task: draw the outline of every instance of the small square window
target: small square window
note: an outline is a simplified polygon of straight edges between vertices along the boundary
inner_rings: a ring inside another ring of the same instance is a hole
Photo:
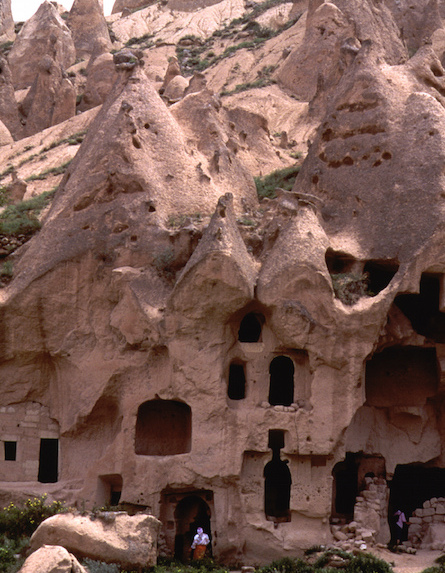
[[[5,441],[4,444],[4,457],[5,461],[16,461],[17,447],[17,442],[15,441]]]

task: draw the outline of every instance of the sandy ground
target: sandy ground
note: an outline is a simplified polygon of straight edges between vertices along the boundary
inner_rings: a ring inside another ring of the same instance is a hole
[[[441,555],[442,551],[436,551],[418,550],[415,555],[411,555],[403,553],[393,553],[386,549],[379,549],[375,548],[372,551],[375,555],[383,559],[392,565],[395,573],[419,573],[428,567],[435,565],[435,559]]]

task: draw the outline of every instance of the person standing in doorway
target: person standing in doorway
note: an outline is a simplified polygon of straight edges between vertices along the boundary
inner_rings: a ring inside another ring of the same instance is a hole
[[[193,551],[193,559],[198,560],[202,559],[205,555],[207,546],[210,542],[209,536],[205,533],[201,527],[198,527],[196,535],[194,537],[191,547]]]
[[[395,536],[395,545],[398,546],[402,543],[405,523],[407,522],[405,515],[403,511],[399,509],[394,514]]]

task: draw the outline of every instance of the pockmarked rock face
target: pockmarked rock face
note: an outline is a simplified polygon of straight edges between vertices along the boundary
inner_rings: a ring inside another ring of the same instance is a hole
[[[74,44],[69,30],[53,5],[45,0],[34,15],[26,22],[18,35],[8,56],[8,60],[11,71],[15,89],[20,89],[30,86],[33,82],[37,73],[37,66],[42,57],[49,55],[61,66],[65,69],[74,63],[76,56]]]
[[[323,201],[324,228],[337,245],[350,245],[349,252],[359,257],[408,261],[434,234],[442,223],[443,196],[442,165],[445,151],[441,135],[445,126],[445,115],[443,111],[444,69],[429,45],[425,46],[405,65],[389,66],[383,62],[378,52],[369,43],[364,45],[350,68],[341,81],[304,164],[295,189],[307,191],[316,195]]]
[[[44,545],[29,556],[21,568],[19,573],[47,573],[50,571],[53,573],[86,573],[86,569],[78,562],[76,558],[72,555],[63,547],[52,545]]]
[[[157,539],[160,523],[154,516],[141,514],[130,516],[124,512],[103,512],[96,517],[68,514],[61,514],[50,517],[41,524],[34,533],[31,539],[31,550],[35,551],[45,545],[59,545],[76,555],[110,563],[118,563],[125,567],[149,567],[156,564],[157,552]]]
[[[67,20],[67,24],[71,32],[76,51],[77,58],[83,58],[91,56],[97,41],[101,40],[105,42],[109,51],[112,46],[108,31],[107,25],[102,8],[97,0],[75,0],[72,6]]]
[[[256,17],[261,5],[246,10],[239,0],[228,0],[180,17],[162,3],[129,15],[112,16],[114,32],[127,47],[111,56],[100,41],[87,69],[91,95],[114,65],[117,81],[102,90],[102,110],[90,110],[28,139],[0,148],[2,186],[12,189],[16,168],[28,195],[58,186],[41,218],[41,230],[12,253],[13,277],[1,266],[0,313],[0,435],[7,459],[0,459],[1,499],[22,499],[44,491],[84,508],[121,503],[152,511],[160,521],[159,553],[186,560],[198,525],[211,537],[213,555],[228,563],[266,563],[322,543],[349,549],[389,541],[389,521],[395,505],[414,515],[416,545],[434,545],[443,532],[445,501],[435,490],[445,480],[445,307],[444,148],[445,88],[438,29],[430,45],[422,32],[434,29],[435,3],[428,4],[432,20],[420,24],[423,0],[413,0],[413,27],[400,30],[409,17],[395,12],[405,2],[299,2]],[[181,56],[168,74],[167,63],[184,31],[202,38],[184,38],[188,61],[204,69],[203,57],[220,59],[194,76],[178,102],[158,92],[165,74],[178,82]],[[118,521],[119,515],[76,528],[58,526],[54,542],[65,536],[83,550],[82,531],[91,527],[93,541]],[[63,174],[34,182],[32,175],[72,157],[80,139],[84,141]],[[290,18],[286,30],[260,28],[280,19]],[[256,195],[252,177],[279,169],[271,178],[259,177]],[[420,49],[407,48],[409,37]],[[3,255],[9,244],[1,238]]]

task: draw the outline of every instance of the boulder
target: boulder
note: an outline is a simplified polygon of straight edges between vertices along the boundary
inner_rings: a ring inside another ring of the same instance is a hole
[[[181,75],[177,75],[170,81],[168,85],[163,94],[163,95],[168,101],[172,102],[180,100],[184,95],[184,93],[189,84],[188,80]]]
[[[421,549],[435,550],[439,551],[443,551],[445,548],[445,523],[429,523],[427,531],[422,540],[421,545]]]
[[[97,41],[101,40],[106,43],[107,50],[110,50],[112,46],[107,25],[102,8],[97,0],[75,0],[69,13],[67,24],[71,31],[72,36],[76,51],[77,58],[82,58],[91,56],[94,50]]]
[[[164,78],[163,83],[160,89],[160,93],[162,94],[172,79],[177,76],[180,76],[181,74],[179,63],[176,57],[172,56],[169,60],[168,66]]]
[[[12,82],[12,76],[6,59],[0,56],[0,119],[8,129],[13,137],[19,138],[22,132],[22,127],[19,118],[18,106],[15,98],[14,89]]]
[[[7,128],[1,120],[0,121],[0,146],[8,145],[14,141],[11,134]]]
[[[20,573],[87,573],[87,570],[78,562],[76,558],[72,555],[64,548],[60,546],[50,545],[44,545],[27,558],[19,572]]]
[[[97,517],[72,514],[58,514],[47,519],[39,526],[32,536],[30,544],[31,550],[35,551],[45,545],[60,545],[77,556],[81,556],[110,563],[116,562],[125,567],[148,567],[156,565],[157,551],[157,539],[160,523],[153,515],[141,514],[130,516],[124,512],[102,512]]]
[[[50,126],[58,124],[75,115],[76,111],[76,91],[70,80],[65,77],[59,65],[48,55],[41,59],[38,65],[38,74],[34,81],[32,86],[21,105],[21,109],[26,119],[25,134],[28,136],[43,130]]]
[[[87,79],[85,89],[79,109],[82,111],[92,108],[103,103],[111,91],[113,86],[116,81],[118,76],[112,54],[107,52],[99,55],[90,61],[87,70]]]
[[[8,56],[8,60],[15,90],[28,87],[32,84],[37,74],[38,64],[43,56],[50,55],[57,64],[65,69],[72,65],[77,57],[70,31],[54,6],[49,1],[45,0],[34,15],[24,25],[20,31]]]
[[[15,35],[14,28],[14,23],[12,15],[11,6],[11,0],[0,0],[0,43],[14,40]]]

